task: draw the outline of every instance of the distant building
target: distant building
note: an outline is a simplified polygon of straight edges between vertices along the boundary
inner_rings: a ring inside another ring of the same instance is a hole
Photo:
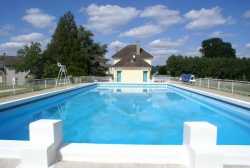
[[[128,45],[121,50],[116,52],[112,57],[114,61],[113,68],[114,82],[149,82],[150,80],[150,75],[152,60],[153,56],[141,48],[140,47],[140,41],[136,41],[136,45]]]
[[[101,66],[107,68],[107,70],[105,72],[106,75],[108,75],[112,74],[112,65],[110,64],[101,64]]]
[[[24,82],[25,80],[25,78],[28,74],[28,72],[23,72],[15,73],[15,68],[14,70],[13,64],[17,61],[18,61],[23,58],[22,57],[14,56],[8,56],[4,53],[1,60],[0,61],[0,83],[5,84],[11,84],[12,82],[12,78],[15,77],[19,81],[18,83]]]

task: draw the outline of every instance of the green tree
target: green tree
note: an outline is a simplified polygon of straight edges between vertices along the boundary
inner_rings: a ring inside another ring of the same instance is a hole
[[[246,58],[248,59],[242,59],[242,60],[244,63],[243,73],[244,75],[244,79],[250,81],[250,72],[249,74],[250,70],[250,58]]]
[[[158,75],[167,75],[167,71],[166,66],[160,66],[158,70]]]
[[[81,45],[80,41],[78,37],[78,31],[74,18],[73,14],[69,11],[63,15],[59,20],[57,27],[55,30],[54,35],[53,33],[51,42],[47,45],[47,48],[44,55],[44,59],[49,61],[45,61],[46,68],[45,66],[45,71],[44,73],[47,78],[51,72],[54,77],[55,75],[53,71],[58,61],[60,63],[66,66],[68,71],[69,75],[87,75],[89,72],[89,59],[87,55],[82,48]],[[59,69],[60,68],[57,68],[57,73]]]
[[[17,51],[17,56],[22,57],[19,61],[14,63],[13,66],[15,69],[15,71],[16,73],[21,72],[29,72],[29,76],[30,75],[34,77],[39,78],[42,76],[42,67],[43,65],[41,59],[42,61],[42,51],[40,43],[35,42],[31,42],[30,46],[26,45],[25,44],[24,48]]]
[[[3,55],[0,55],[0,62],[3,61]]]
[[[210,77],[215,78],[221,79],[240,80],[250,80],[250,58],[223,58],[219,57],[215,58],[199,57],[185,57],[178,55],[180,56],[178,56],[173,55],[168,58],[167,63],[167,67],[170,72],[171,77],[172,76],[178,76],[182,74],[183,73],[189,73],[193,74],[198,78]]]
[[[210,58],[222,57],[229,58],[236,58],[236,52],[234,48],[233,50],[231,43],[227,42],[223,42],[222,39],[218,38],[209,38],[211,39],[203,40],[202,42],[200,51],[202,54],[202,56]]]
[[[106,68],[104,65],[110,60],[106,59],[105,60],[105,55],[107,52],[107,46],[106,44],[102,45],[99,43],[95,43],[93,39],[94,35],[91,31],[86,30],[85,27],[81,26],[80,25],[78,35],[81,45],[81,46],[85,52],[88,56],[90,60],[89,70],[91,75],[97,75],[101,76],[105,75]]]
[[[180,55],[176,56],[177,55],[171,55],[168,59],[166,63],[166,68],[170,73],[170,75],[176,77],[176,76],[180,76],[184,71],[185,62],[184,57]]]

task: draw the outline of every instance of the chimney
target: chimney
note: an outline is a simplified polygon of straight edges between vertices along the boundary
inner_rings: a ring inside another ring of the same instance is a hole
[[[140,53],[140,41],[136,41],[136,55],[139,55]]]
[[[116,53],[119,51],[118,46],[116,46]]]

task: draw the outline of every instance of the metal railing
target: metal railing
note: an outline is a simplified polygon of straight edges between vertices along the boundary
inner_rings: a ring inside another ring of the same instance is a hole
[[[45,79],[38,79],[22,81],[19,80],[15,82],[11,82],[2,84],[0,82],[0,98],[3,97],[16,95],[20,94],[25,93],[42,90],[46,89],[55,88],[57,78],[47,78]],[[197,78],[196,81],[195,85],[203,87],[225,91],[250,96],[250,82],[245,81],[225,80],[220,79],[202,78]],[[70,78],[71,85],[72,84],[84,83],[105,82],[113,82],[112,78],[110,77],[85,76],[80,76],[78,77],[74,77]],[[167,76],[157,76],[159,77],[155,77],[150,81],[153,82],[161,82],[168,83],[170,82],[170,78]],[[179,81],[179,78],[171,78],[171,81],[172,80]]]
[[[227,80],[218,79],[202,78],[197,78],[196,81],[195,85],[196,85],[209,88],[214,89],[225,91],[233,93],[236,93],[245,95],[250,96],[250,82],[245,81]]]
[[[243,95],[250,96],[250,82],[246,81],[228,80],[221,79],[205,78],[196,78],[196,82],[192,85],[194,85],[202,87],[224,91],[230,92],[233,93],[241,94]],[[173,81],[180,82],[180,77],[171,77],[172,82]]]
[[[42,90],[46,89],[55,88],[56,84],[57,78],[46,78],[44,79],[22,80],[20,80],[12,82],[4,83],[0,83],[0,98],[3,97],[11,96],[25,93]],[[112,82],[112,81],[111,77],[105,77],[87,76],[78,76],[80,77],[75,77],[69,78],[71,83],[71,84],[84,83],[103,82]]]

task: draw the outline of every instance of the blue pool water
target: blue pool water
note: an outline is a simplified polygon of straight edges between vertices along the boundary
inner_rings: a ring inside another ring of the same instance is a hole
[[[236,106],[219,102],[202,95],[186,91],[172,86],[160,85],[145,85],[141,86],[137,85],[124,86],[118,85],[114,86],[102,85],[93,85],[86,88],[70,93],[62,94],[26,104],[13,108],[6,109],[0,113],[0,139],[17,140],[29,140],[28,131],[29,123],[41,119],[59,119],[63,120],[64,142],[89,143],[122,144],[182,144],[183,138],[183,129],[185,121],[206,121],[218,127],[218,133],[217,144],[244,145],[250,145],[250,119],[249,114],[250,112],[248,108],[242,109]]]

